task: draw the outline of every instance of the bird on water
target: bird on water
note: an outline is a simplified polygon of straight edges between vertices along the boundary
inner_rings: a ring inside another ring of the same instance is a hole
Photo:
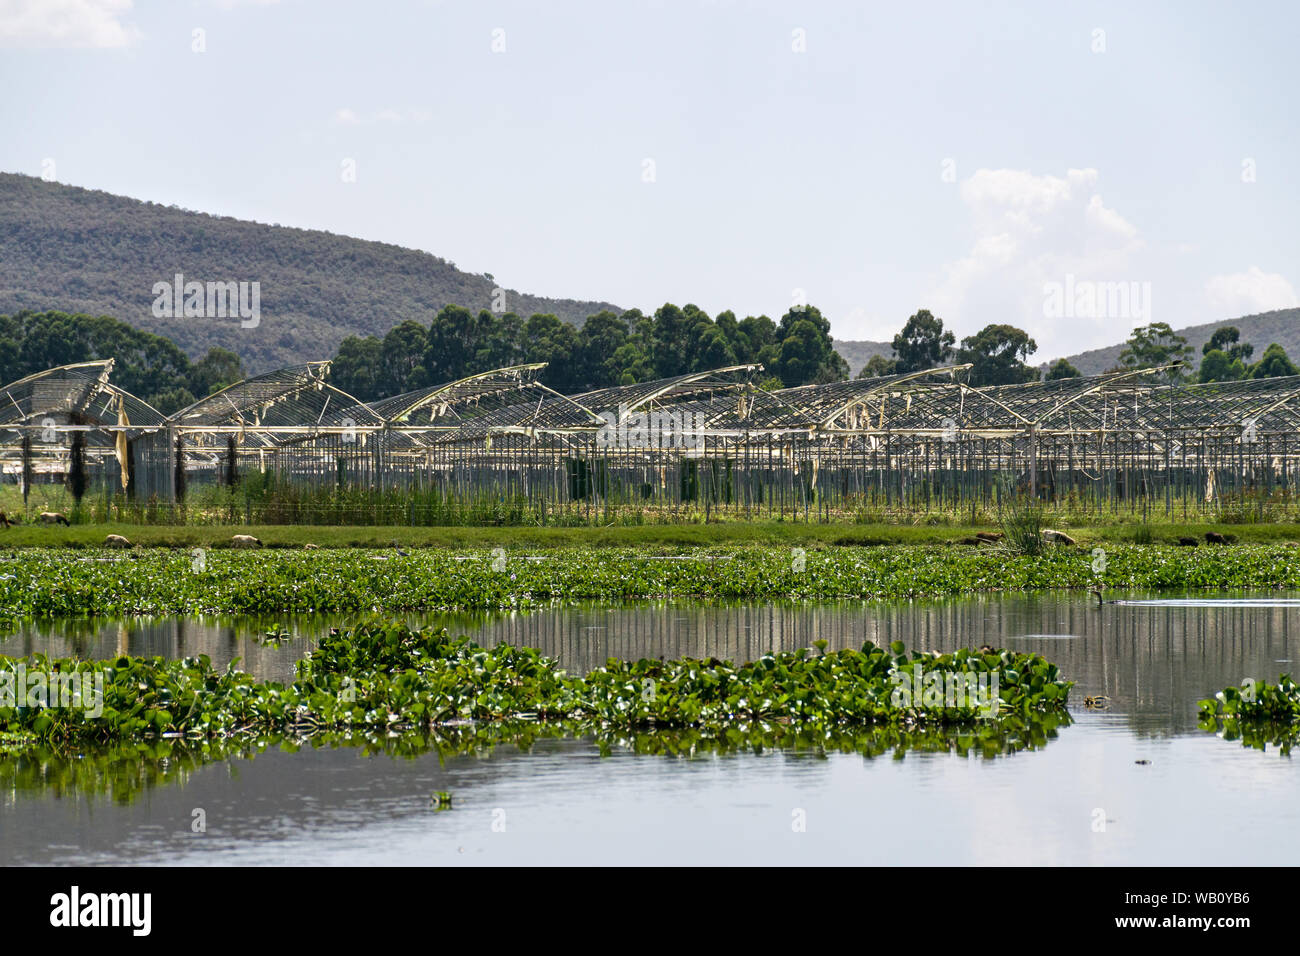
[[[1102,590],[1100,586],[1096,586],[1090,590],[1090,593],[1097,598],[1097,606],[1099,607],[1105,604],[1113,605],[1120,603],[1116,600],[1104,600],[1102,596]]]

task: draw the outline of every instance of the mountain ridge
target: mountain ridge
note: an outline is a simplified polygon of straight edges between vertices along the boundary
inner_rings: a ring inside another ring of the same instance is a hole
[[[110,315],[140,329],[171,338],[194,359],[216,345],[239,354],[251,375],[304,361],[331,358],[347,335],[382,335],[408,318],[428,323],[444,304],[457,304],[475,312],[493,307],[497,284],[491,276],[465,273],[440,256],[387,243],[341,236],[331,232],[255,222],[182,209],[12,173],[0,173],[0,315],[28,309]],[[155,282],[171,283],[178,272],[196,282],[259,281],[261,319],[256,327],[242,328],[238,319],[160,318],[152,313]],[[580,328],[588,316],[606,310],[622,313],[622,308],[606,302],[542,297],[505,289],[505,310],[524,316],[550,312]]]
[[[466,273],[441,256],[384,242],[350,237],[326,231],[258,222],[194,211],[13,173],[0,173],[0,314],[50,310],[112,316],[140,329],[170,338],[194,360],[216,345],[239,354],[249,375],[335,355],[342,340],[350,335],[379,337],[409,318],[426,323],[447,303],[476,311],[493,308],[498,287],[492,275]],[[155,283],[172,283],[177,272],[196,282],[260,282],[261,319],[255,328],[242,328],[239,319],[159,318],[152,313]],[[1201,347],[1220,326],[1235,325],[1259,357],[1273,341],[1300,359],[1300,307],[1205,323],[1176,329],[1195,350],[1194,362],[1199,362]],[[606,310],[621,314],[625,309],[608,302],[537,296],[506,289],[504,309],[522,316],[548,312],[579,328],[592,315]],[[833,343],[855,376],[873,355],[892,356],[891,343],[836,338]],[[1065,356],[1084,375],[1099,374],[1117,365],[1123,342]]]

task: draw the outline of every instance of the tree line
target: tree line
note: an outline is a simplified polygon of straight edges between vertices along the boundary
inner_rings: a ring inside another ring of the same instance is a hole
[[[580,329],[551,314],[534,314],[525,319],[513,313],[477,312],[454,305],[443,306],[427,326],[413,319],[402,322],[383,336],[350,336],[341,343],[331,368],[332,383],[363,400],[372,401],[501,367],[536,362],[548,363],[538,380],[560,392],[573,393],[737,365],[763,364],[763,388],[774,388],[847,379],[849,366],[833,348],[829,321],[813,306],[792,307],[777,322],[764,315],[741,318],[726,310],[713,318],[696,306],[665,304],[648,316],[635,309],[622,313],[603,311],[589,317]]]
[[[59,366],[110,358],[115,360],[112,382],[168,415],[217,390],[246,377],[239,355],[222,348],[213,347],[199,360],[193,361],[171,340],[133,327],[112,317],[49,311],[25,311],[0,316],[0,382],[6,383]]]
[[[912,316],[892,341],[893,358],[877,355],[858,373],[860,379],[920,371],[945,364],[970,364],[968,383],[977,386],[1005,385],[1039,381],[1040,371],[1025,361],[1037,350],[1037,344],[1025,331],[1007,324],[993,324],[957,343],[953,333],[944,329],[943,320],[923,309]],[[1203,347],[1199,370],[1194,363],[1194,349],[1166,323],[1152,323],[1133,329],[1116,364],[1108,372],[1169,367],[1160,376],[1169,383],[1205,383],[1287,376],[1300,374],[1281,345],[1270,344],[1259,361],[1252,364],[1253,345],[1240,342],[1240,331],[1233,326],[1220,327]],[[1082,377],[1080,372],[1063,357],[1052,363],[1041,377],[1045,381]]]
[[[331,382],[364,401],[374,401],[496,368],[534,362],[547,362],[539,380],[559,391],[573,393],[743,364],[762,364],[761,387],[770,389],[845,380],[849,367],[832,345],[829,321],[813,306],[793,307],[777,321],[761,315],[739,319],[729,310],[713,318],[695,306],[666,304],[652,313],[603,311],[591,316],[580,329],[547,312],[522,317],[446,305],[427,324],[405,320],[383,336],[347,337],[332,362]],[[215,346],[193,361],[171,339],[141,330],[111,317],[50,311],[0,315],[0,381],[8,382],[57,366],[113,357],[113,382],[168,415],[246,376],[239,355]],[[959,342],[929,310],[919,310],[891,341],[893,357],[873,356],[857,378],[913,372],[952,363],[971,363],[967,381],[976,386],[1014,384],[1039,380],[1040,371],[1026,362],[1038,347],[1025,331],[1006,324],[993,324]],[[1191,346],[1164,322],[1135,328],[1112,371],[1173,366],[1163,377],[1169,382],[1219,382],[1300,374],[1282,346],[1271,343],[1257,361],[1236,327],[1220,327],[1203,347],[1198,369]],[[1058,358],[1041,377],[1048,381],[1081,376],[1067,360]]]

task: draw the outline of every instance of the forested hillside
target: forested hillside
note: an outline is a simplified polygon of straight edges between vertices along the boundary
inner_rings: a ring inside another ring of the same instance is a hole
[[[348,335],[383,335],[407,319],[428,324],[443,306],[453,302],[474,312],[493,307],[494,279],[462,272],[449,261],[424,252],[322,232],[255,223],[179,209],[14,174],[0,173],[0,314],[45,310],[113,316],[136,328],[170,338],[192,359],[218,345],[238,354],[251,374],[306,360],[330,357]],[[177,272],[196,282],[260,282],[260,321],[256,328],[241,328],[239,318],[156,318],[152,313],[155,282],[171,282]],[[622,310],[608,303],[542,298],[506,290],[504,309],[525,316],[545,312],[579,327],[590,314]]]
[[[1204,345],[1217,329],[1230,326],[1238,329],[1242,341],[1254,344],[1257,353],[1262,353],[1267,345],[1276,343],[1291,355],[1300,354],[1300,309],[1287,309],[1188,327],[1175,330],[1185,339],[1199,359]],[[1125,345],[1121,343],[1107,348],[1088,351],[1067,357],[1067,361],[1085,375],[1099,374],[1116,367]]]

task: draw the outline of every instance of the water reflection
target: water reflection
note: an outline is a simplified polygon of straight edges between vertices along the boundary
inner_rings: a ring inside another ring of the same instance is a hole
[[[41,653],[52,656],[107,660],[123,655],[177,659],[207,654],[216,668],[223,669],[238,659],[238,667],[264,680],[292,681],[295,662],[315,648],[320,635],[333,623],[323,617],[302,619],[205,616],[189,617],[141,617],[109,621],[98,619],[66,619],[23,622],[14,632],[0,640],[0,654],[13,657]],[[292,638],[282,644],[266,641],[266,632],[288,629]]]
[[[1071,700],[1093,695],[1109,696],[1111,713],[1122,716],[1142,735],[1196,734],[1196,701],[1247,677],[1272,681],[1293,668],[1294,642],[1300,634],[1300,600],[1243,594],[1241,602],[1130,602],[1100,606],[1087,595],[1022,596],[1016,595],[886,604],[864,602],[815,605],[725,605],[669,602],[617,607],[556,607],[527,612],[408,616],[406,621],[443,625],[487,645],[500,642],[537,647],[577,674],[602,666],[608,658],[713,657],[747,662],[770,650],[793,651],[824,638],[832,649],[901,641],[911,649],[945,651],[988,644],[1036,652],[1059,664],[1064,675],[1077,683]],[[170,618],[107,622],[87,621],[31,622],[0,642],[0,653],[13,656],[35,653],[108,659],[124,653],[173,657],[207,654],[218,668],[238,658],[239,667],[262,679],[292,681],[295,661],[308,653],[329,627],[345,625],[351,618],[319,616],[299,618]],[[282,646],[265,643],[265,632],[284,629],[292,636]]]
[[[920,650],[987,644],[1043,653],[1076,682],[1074,726],[1044,735],[1031,751],[988,761],[945,740],[930,748],[911,741],[905,759],[863,759],[895,740],[852,740],[846,754],[819,742],[802,749],[779,739],[715,747],[679,734],[622,741],[549,735],[550,728],[531,728],[529,738],[456,748],[335,747],[329,742],[205,748],[189,755],[163,740],[146,753],[31,754],[0,763],[0,863],[107,862],[260,864],[683,863],[1017,864],[1206,865],[1286,864],[1300,851],[1300,805],[1294,798],[1300,765],[1196,730],[1196,700],[1247,676],[1271,679],[1291,667],[1300,608],[1262,596],[1248,604],[1179,603],[1098,605],[1090,596],[1016,596],[897,604],[706,606],[668,603],[618,608],[554,608],[528,613],[426,617],[489,644],[498,640],[537,646],[574,672],[600,665],[606,657],[714,656],[746,660],[771,649],[793,650],[824,638],[834,647],[899,640]],[[28,624],[0,643],[0,653],[209,655],[219,667],[233,659],[262,678],[289,679],[294,663],[336,619],[188,619]],[[453,811],[432,812],[428,795],[436,790],[454,793]],[[296,636],[281,647],[266,646],[258,637],[285,626]],[[1083,695],[1109,695],[1108,711],[1082,710]],[[192,830],[194,809],[205,810],[206,832]],[[807,831],[792,830],[794,811],[807,812]],[[1105,814],[1105,831],[1094,828],[1098,808]]]

